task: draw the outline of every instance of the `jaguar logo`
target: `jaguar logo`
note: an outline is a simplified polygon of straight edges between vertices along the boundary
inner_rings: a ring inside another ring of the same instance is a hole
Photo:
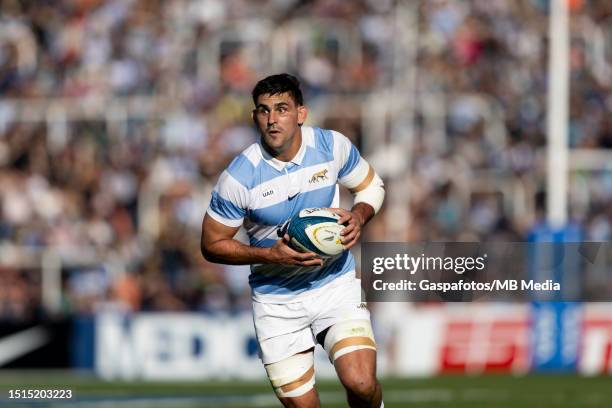
[[[327,172],[328,174],[328,169],[325,169],[323,170],[313,174],[311,178],[309,179],[309,183],[314,183],[328,179]]]

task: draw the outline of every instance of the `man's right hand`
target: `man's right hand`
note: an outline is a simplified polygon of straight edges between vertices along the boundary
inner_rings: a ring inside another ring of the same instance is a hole
[[[319,266],[323,265],[323,260],[316,254],[312,252],[299,252],[291,248],[288,244],[290,242],[290,238],[286,233],[281,240],[280,238],[269,250],[269,259],[270,263],[273,263],[285,265],[310,266]]]

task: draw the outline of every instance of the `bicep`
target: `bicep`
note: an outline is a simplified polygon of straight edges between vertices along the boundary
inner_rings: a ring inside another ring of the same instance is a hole
[[[205,214],[202,224],[201,244],[203,249],[205,249],[216,242],[226,239],[232,239],[238,231],[240,227],[228,226],[214,219],[207,213]]]

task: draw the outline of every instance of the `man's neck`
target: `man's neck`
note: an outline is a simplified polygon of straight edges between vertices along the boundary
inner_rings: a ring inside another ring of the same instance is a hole
[[[296,131],[298,132],[293,141],[292,145],[288,146],[285,150],[279,152],[272,149],[264,143],[261,144],[267,152],[274,158],[280,161],[286,162],[290,162],[298,153],[301,147],[302,143],[302,139],[301,128]]]

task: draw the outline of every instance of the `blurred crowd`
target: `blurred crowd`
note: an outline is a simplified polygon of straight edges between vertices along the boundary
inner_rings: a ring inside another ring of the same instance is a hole
[[[331,96],[353,101],[394,86],[394,72],[403,66],[394,0],[106,0],[50,0],[38,2],[1,0],[0,36],[0,244],[37,249],[39,256],[52,247],[61,257],[62,296],[60,314],[87,314],[108,302],[128,310],[224,310],[249,307],[248,267],[209,264],[201,258],[199,244],[201,220],[217,177],[234,156],[258,137],[250,123],[250,89],[262,75],[286,70],[300,76],[314,113]],[[442,96],[444,142],[441,148],[428,143],[428,112],[415,103],[410,168],[398,180],[407,194],[404,214],[408,222],[403,240],[524,240],[529,229],[542,217],[544,181],[542,148],[546,141],[547,39],[547,2],[543,0],[434,0],[409,3],[415,17],[414,51],[416,66],[411,98],[418,101],[430,94]],[[602,1],[573,0],[572,6],[570,145],[576,148],[612,149],[612,44],[608,40],[612,5]],[[577,173],[571,191],[583,194],[571,207],[571,219],[584,227],[585,240],[603,241],[612,239],[612,169]],[[0,319],[28,319],[48,313],[41,305],[41,266],[4,263],[0,260]],[[347,103],[319,110],[314,125],[341,130],[360,147],[368,144],[362,121],[367,112]],[[60,124],[26,118],[30,101],[46,101],[52,109],[72,100],[84,104],[93,99],[103,100],[102,114],[80,115]],[[159,106],[154,116],[127,115],[118,126],[104,114],[131,97],[149,98]],[[487,137],[488,117],[469,95],[479,95],[503,112],[501,145]],[[384,241],[389,237],[388,207],[367,228],[365,240]],[[609,57],[610,69],[594,55],[593,38],[601,27],[604,57]],[[498,185],[523,186],[520,190],[527,195],[523,210],[511,189],[502,191]],[[485,174],[493,180],[491,189],[475,188]],[[69,261],[74,253],[92,254],[87,260]],[[264,38],[257,47],[248,41]]]

